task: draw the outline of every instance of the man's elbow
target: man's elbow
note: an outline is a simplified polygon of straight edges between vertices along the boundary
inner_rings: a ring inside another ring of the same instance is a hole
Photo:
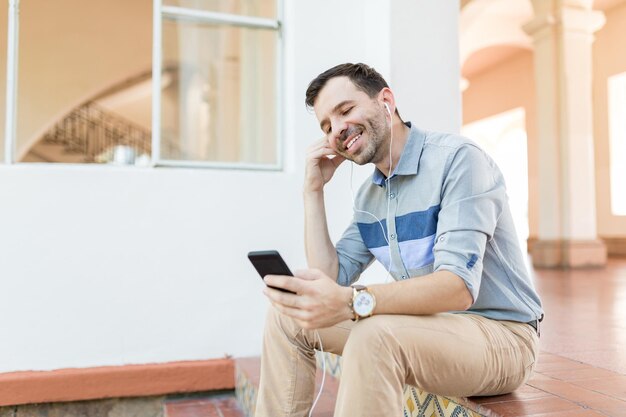
[[[455,304],[454,309],[457,311],[464,311],[470,308],[474,304],[474,300],[473,296],[466,283],[462,278],[457,275],[453,273],[448,271],[453,277],[454,284],[455,288],[455,295],[454,300]]]
[[[462,289],[461,287],[459,290],[459,305],[460,307],[458,311],[464,311],[468,309],[472,306],[474,302],[473,297],[469,290],[463,281]]]
[[[445,289],[446,293],[445,300],[446,300],[445,305],[446,311],[464,311],[470,308],[474,303],[474,298],[465,281],[465,280],[455,273],[447,269],[443,269],[435,272],[439,278],[445,280]]]

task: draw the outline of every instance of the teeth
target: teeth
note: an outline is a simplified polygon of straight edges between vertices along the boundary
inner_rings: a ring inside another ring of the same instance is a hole
[[[361,134],[360,134],[355,137],[347,144],[346,149],[350,149],[350,148],[356,141],[356,140],[360,138]]]

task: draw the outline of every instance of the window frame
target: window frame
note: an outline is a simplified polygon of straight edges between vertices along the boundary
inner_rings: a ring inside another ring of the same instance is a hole
[[[272,19],[201,10],[184,7],[163,5],[163,0],[153,0],[153,53],[152,84],[152,149],[151,156],[152,166],[197,168],[232,169],[270,171],[283,171],[283,152],[284,144],[281,117],[283,106],[283,88],[281,83],[283,71],[283,43],[281,25],[282,18],[283,0],[276,0],[277,18]],[[175,22],[182,22],[207,23],[233,26],[245,28],[266,29],[276,30],[275,84],[277,109],[275,118],[276,130],[276,139],[275,146],[276,164],[263,164],[235,162],[171,160],[161,158],[161,94],[162,48],[162,24],[165,19]]]
[[[16,133],[17,111],[18,65],[19,43],[19,0],[9,0],[8,7],[7,56],[6,87],[5,124],[4,147],[4,160],[5,164],[10,165],[15,163],[15,149]]]

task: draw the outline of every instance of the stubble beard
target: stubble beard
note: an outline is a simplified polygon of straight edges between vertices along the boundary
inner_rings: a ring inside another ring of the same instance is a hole
[[[358,126],[362,129],[363,133],[368,132],[366,146],[356,155],[351,155],[347,153],[340,153],[346,158],[360,165],[364,165],[368,163],[372,163],[376,164],[380,162],[385,158],[388,157],[388,150],[384,145],[386,142],[386,138],[390,137],[390,128],[383,113],[382,118],[376,116],[366,120],[365,124]]]

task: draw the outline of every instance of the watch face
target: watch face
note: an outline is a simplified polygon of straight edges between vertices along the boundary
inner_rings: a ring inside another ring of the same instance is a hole
[[[365,291],[360,291],[356,296],[353,305],[354,312],[358,315],[362,317],[369,316],[372,312],[374,308],[374,298],[369,292]]]

